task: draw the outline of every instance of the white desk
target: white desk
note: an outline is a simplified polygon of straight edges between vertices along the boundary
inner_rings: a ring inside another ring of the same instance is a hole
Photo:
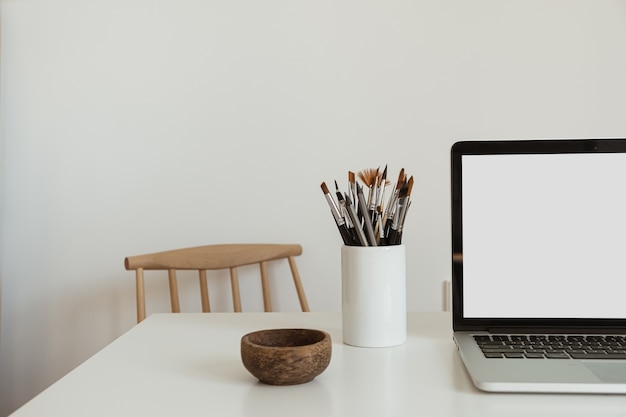
[[[340,313],[212,313],[208,314],[160,314],[152,316],[122,336],[15,412],[12,417],[39,416],[88,417],[101,416],[287,416],[292,417],[315,416],[361,417],[444,416],[508,416],[581,416],[626,416],[626,396],[594,395],[563,395],[487,394],[474,389],[460,361],[451,338],[450,314],[444,313],[410,313],[408,317],[408,340],[406,344],[391,348],[356,348],[341,344]],[[263,385],[248,373],[241,363],[239,345],[241,336],[250,331],[277,327],[301,327],[323,329],[330,333],[334,342],[331,362],[327,370],[309,384],[282,387]]]

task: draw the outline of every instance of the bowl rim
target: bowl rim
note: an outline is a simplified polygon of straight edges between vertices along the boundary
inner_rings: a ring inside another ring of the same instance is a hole
[[[311,346],[314,346],[331,340],[330,334],[323,330],[318,329],[302,328],[289,327],[287,328],[282,328],[262,329],[250,332],[242,336],[241,342],[258,348],[271,349],[305,349]],[[262,333],[271,332],[276,332],[279,331],[303,331],[317,333],[323,336],[321,339],[313,343],[303,345],[285,346],[270,346],[254,343],[250,340],[250,336]]]

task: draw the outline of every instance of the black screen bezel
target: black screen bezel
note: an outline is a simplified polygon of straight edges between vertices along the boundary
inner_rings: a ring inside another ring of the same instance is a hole
[[[626,139],[573,139],[527,140],[459,141],[451,147],[451,196],[452,234],[452,298],[453,330],[458,331],[510,330],[523,329],[527,331],[547,331],[589,333],[607,332],[626,333],[626,319],[597,319],[563,318],[544,319],[530,318],[464,318],[463,313],[463,258],[462,235],[463,231],[462,216],[462,155],[556,154],[579,153],[626,153]]]

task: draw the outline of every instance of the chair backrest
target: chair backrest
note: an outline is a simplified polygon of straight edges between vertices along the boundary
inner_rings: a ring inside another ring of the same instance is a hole
[[[302,311],[309,312],[308,304],[295,261],[295,256],[301,255],[302,247],[298,244],[221,244],[179,249],[124,258],[126,270],[135,270],[136,282],[137,314],[137,323],[141,322],[146,316],[146,309],[144,279],[144,270],[168,270],[171,306],[172,312],[180,312],[180,306],[176,270],[197,270],[199,274],[202,312],[210,312],[210,307],[206,271],[229,269],[231,284],[234,312],[242,312],[237,267],[259,263],[260,269],[264,307],[265,312],[272,311],[267,268],[267,262],[287,258],[290,268]]]

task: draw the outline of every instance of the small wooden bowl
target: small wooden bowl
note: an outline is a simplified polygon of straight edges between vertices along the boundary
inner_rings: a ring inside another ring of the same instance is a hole
[[[244,335],[241,340],[241,356],[243,364],[248,371],[263,383],[273,385],[292,385],[305,383],[312,380],[326,369],[330,361],[332,350],[331,336],[324,331],[307,329],[270,329],[257,331]]]

